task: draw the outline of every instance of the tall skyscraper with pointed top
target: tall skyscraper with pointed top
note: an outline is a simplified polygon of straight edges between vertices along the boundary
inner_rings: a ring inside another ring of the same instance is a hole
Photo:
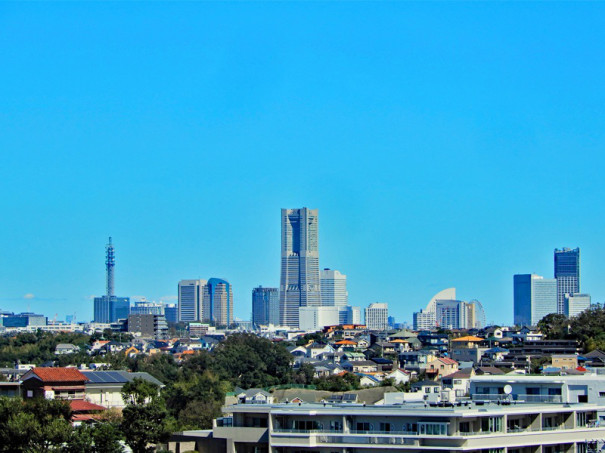
[[[94,298],[94,322],[101,323],[111,323],[116,322],[121,319],[127,319],[130,312],[130,301],[128,297],[115,297],[114,279],[115,257],[115,250],[110,236],[109,241],[106,247],[106,258],[105,262],[106,272],[106,295]]]
[[[306,208],[298,209],[281,209],[281,267],[280,290],[280,325],[295,327],[299,327],[299,307],[321,306],[318,237],[318,210],[313,210]]]

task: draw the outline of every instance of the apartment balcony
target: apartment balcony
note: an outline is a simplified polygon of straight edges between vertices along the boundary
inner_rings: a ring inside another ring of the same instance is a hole
[[[561,395],[537,395],[517,394],[508,396],[503,394],[472,394],[470,398],[474,401],[499,401],[505,403],[523,402],[530,403],[562,403],[562,399]]]

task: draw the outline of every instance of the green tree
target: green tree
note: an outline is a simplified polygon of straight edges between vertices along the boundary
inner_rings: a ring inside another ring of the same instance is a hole
[[[243,388],[268,387],[273,385],[290,383],[292,378],[292,371],[291,367],[292,357],[283,345],[274,343],[267,339],[251,334],[244,333],[230,336],[216,346],[214,353],[213,370],[222,378],[230,381],[234,384]]]
[[[125,437],[127,445],[132,449],[133,453],[149,453],[155,451],[157,444],[167,441],[171,433],[171,427],[167,419],[167,412],[161,400],[156,399],[151,402],[146,404],[128,404],[123,410],[123,419],[120,428]]]
[[[56,400],[36,399],[24,401],[20,398],[8,398],[0,397],[0,452],[45,452],[60,451],[61,446],[70,438],[72,431],[72,426],[70,422],[71,412],[69,406],[66,402]]]

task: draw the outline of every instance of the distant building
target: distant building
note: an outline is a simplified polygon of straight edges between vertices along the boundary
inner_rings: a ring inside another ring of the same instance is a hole
[[[189,322],[200,321],[202,318],[202,306],[203,290],[207,282],[206,280],[199,279],[195,280],[181,280],[178,285],[178,321],[183,322]]]
[[[94,323],[114,323],[121,319],[127,319],[130,312],[130,299],[126,297],[108,296],[94,297]]]
[[[369,330],[388,330],[388,304],[384,303],[373,303],[368,306],[365,310],[365,324]]]
[[[109,236],[109,241],[106,247],[106,295],[94,298],[94,323],[114,323],[121,319],[127,319],[130,312],[130,299],[127,297],[121,297],[115,296],[114,291],[115,286],[114,279],[115,257],[115,249],[112,243],[112,238]]]
[[[456,329],[470,329],[474,328],[479,329],[485,327],[485,313],[482,305],[478,300],[464,301],[456,299],[456,288],[448,288],[437,293],[429,302],[425,308],[413,314],[414,330],[433,330],[437,328]]]
[[[299,209],[281,209],[281,267],[280,290],[280,325],[299,328],[299,307],[321,306],[319,263],[318,234],[318,211],[305,208]]]
[[[299,320],[299,327],[301,330],[312,331],[316,331],[321,329],[326,326],[338,325],[340,322],[340,307],[300,307]]]
[[[541,276],[534,274],[518,274],[514,276],[514,324],[521,326],[535,326],[545,316],[552,313],[557,313],[557,279],[546,279]]]
[[[339,307],[339,324],[343,325],[346,324],[354,324],[358,325],[362,323],[361,316],[361,311],[360,307],[354,307],[348,305],[344,307]]]
[[[128,331],[132,333],[140,333],[142,337],[153,338],[159,340],[167,338],[168,328],[164,315],[152,314],[131,314],[128,318]]]
[[[348,297],[346,276],[337,270],[332,270],[327,268],[320,271],[321,293],[321,306],[334,306],[343,307],[348,304]]]
[[[580,248],[571,249],[564,248],[554,250],[554,276],[557,282],[557,312],[561,314],[565,314],[565,294],[571,294],[580,293]]]
[[[217,278],[211,278],[204,287],[203,292],[202,317],[202,321],[207,322],[213,322],[219,326],[230,326],[233,322],[233,294],[231,284],[225,280]]]
[[[565,303],[564,314],[569,317],[577,316],[578,315],[589,308],[590,308],[591,304],[591,298],[590,294],[565,294]]]
[[[254,325],[267,325],[271,324],[275,325],[279,325],[280,320],[279,311],[279,290],[276,288],[265,288],[260,286],[252,290],[252,321]]]
[[[0,322],[2,326],[7,327],[18,327],[47,326],[47,317],[39,314],[29,313],[21,313],[19,314],[12,314],[0,317]]]
[[[164,314],[167,322],[170,323],[177,323],[178,321],[178,308],[177,304],[172,303],[170,304],[166,304],[164,310]]]
[[[164,304],[155,302],[143,301],[138,301],[134,303],[134,306],[130,309],[131,314],[150,314],[165,315],[165,308]]]

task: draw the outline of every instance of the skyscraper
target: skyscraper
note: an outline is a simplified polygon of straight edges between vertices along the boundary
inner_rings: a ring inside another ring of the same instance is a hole
[[[514,324],[521,326],[535,326],[545,316],[552,313],[557,313],[557,279],[546,279],[541,276],[533,274],[519,274],[514,276]]]
[[[348,301],[348,295],[346,281],[346,276],[337,270],[332,270],[327,268],[320,271],[321,293],[321,306],[334,306],[343,307],[347,305]]]
[[[233,298],[232,287],[228,281],[217,278],[210,278],[203,289],[202,320],[206,322],[213,322],[218,326],[230,326],[233,322]]]
[[[295,327],[299,327],[299,307],[316,306],[321,306],[319,266],[318,235],[318,210],[312,210],[305,208],[299,209],[281,209],[281,267],[280,290],[280,325]]]
[[[565,314],[565,294],[574,294],[580,292],[580,248],[571,249],[564,248],[554,250],[554,274],[557,284],[557,312],[561,314]]]
[[[206,280],[199,279],[195,280],[181,280],[178,285],[178,321],[183,322],[191,322],[200,321],[202,318],[202,307],[203,289],[207,282]]]
[[[384,303],[373,303],[368,306],[365,310],[365,324],[369,330],[388,330],[388,304]]]
[[[130,311],[130,301],[128,297],[116,297],[114,293],[114,279],[115,257],[115,250],[110,236],[109,241],[106,247],[106,258],[105,262],[106,270],[106,295],[94,298],[94,322],[101,323],[111,323],[116,322],[120,319],[127,319]]]
[[[252,322],[256,325],[267,325],[269,324],[278,325],[280,321],[279,312],[279,292],[277,288],[265,288],[260,286],[252,290]]]

